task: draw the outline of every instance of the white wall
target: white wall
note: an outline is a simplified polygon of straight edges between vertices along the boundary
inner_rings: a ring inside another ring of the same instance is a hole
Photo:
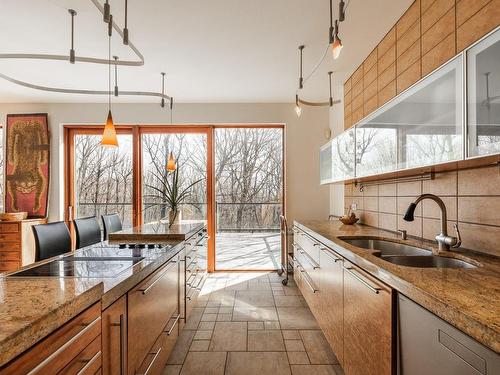
[[[329,184],[330,202],[330,215],[340,216],[344,214],[344,184]],[[339,104],[335,105],[330,109],[329,120],[332,138],[336,136],[344,131],[344,106],[343,101]],[[344,98],[343,86],[335,86],[336,98]]]
[[[252,123],[284,123],[286,127],[286,182],[287,216],[290,221],[297,218],[308,219],[325,219],[329,214],[329,188],[319,185],[319,147],[327,141],[324,134],[329,125],[329,113],[327,108],[304,108],[300,119],[295,114],[292,104],[175,104],[173,122],[177,124]],[[51,183],[49,199],[49,220],[57,220],[63,217],[64,201],[63,136],[62,125],[67,124],[103,124],[107,114],[107,106],[103,104],[0,104],[0,122],[4,123],[7,114],[24,113],[48,113],[51,133]],[[118,124],[170,124],[170,113],[156,104],[117,104],[113,106],[114,121]]]

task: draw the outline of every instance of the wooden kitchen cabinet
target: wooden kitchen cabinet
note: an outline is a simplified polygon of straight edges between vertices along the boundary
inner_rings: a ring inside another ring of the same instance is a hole
[[[126,296],[123,296],[105,310],[102,313],[102,373],[105,375],[118,375],[125,374],[127,366],[127,301]]]
[[[320,267],[319,272],[320,276],[318,296],[319,300],[319,311],[315,315],[322,330],[325,336],[337,357],[341,365],[343,364],[344,348],[344,338],[343,321],[344,317],[343,286],[343,259],[331,250],[325,247],[321,247],[320,256]]]
[[[180,318],[178,289],[179,285],[179,258],[177,254],[166,264],[138,285],[127,294],[128,302],[128,317],[127,360],[128,374],[132,375],[144,368],[157,367],[167,351],[158,340],[164,331],[174,331]],[[174,319],[174,326],[168,325]],[[165,359],[163,365],[167,364]]]
[[[94,374],[100,370],[101,366],[101,304],[97,303],[78,315],[17,358],[0,369],[0,375],[37,374]]]
[[[343,368],[346,375],[365,375],[369,374],[388,375],[393,374],[393,347],[392,343],[393,331],[392,305],[393,301],[392,289],[385,285],[357,267],[345,261],[343,274],[344,288],[344,347]]]

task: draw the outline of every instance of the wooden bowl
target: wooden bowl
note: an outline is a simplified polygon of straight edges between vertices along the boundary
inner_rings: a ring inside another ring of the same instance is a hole
[[[347,225],[352,225],[356,223],[359,219],[359,218],[351,216],[343,216],[338,219],[344,224]]]
[[[28,217],[28,213],[26,212],[13,212],[9,213],[4,213],[0,214],[0,220],[3,221],[20,221],[25,219]]]

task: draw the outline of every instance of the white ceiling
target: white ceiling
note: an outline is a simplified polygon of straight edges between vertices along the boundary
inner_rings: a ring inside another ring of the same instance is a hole
[[[254,102],[293,102],[298,79],[298,44],[305,44],[304,57],[304,70],[305,76],[321,56],[327,45],[329,20],[327,0],[129,0],[129,19],[130,39],[145,57],[145,65],[141,67],[119,67],[119,89],[148,91],[161,89],[161,71],[167,72],[167,92],[179,102],[229,102],[233,103]],[[75,45],[77,55],[107,58],[107,27],[102,21],[102,17],[90,0],[0,0],[0,53],[31,53],[68,54],[70,39],[70,18],[67,8],[77,9]],[[326,100],[328,93],[327,70],[336,71],[335,84],[340,84],[360,63],[414,0],[348,0],[346,21],[341,24],[340,34],[344,47],[340,58],[334,62],[329,51],[327,60],[307,84],[302,95],[307,100]],[[72,65],[67,62],[53,62],[30,60],[0,60],[0,72],[34,84],[71,88],[101,90],[107,90],[107,66],[79,63]],[[105,102],[106,98],[92,96],[49,93],[20,87],[0,79],[0,103],[15,102]],[[136,58],[114,33],[112,53],[122,58]],[[123,0],[110,0],[112,13],[119,25],[123,24]],[[119,102],[151,102],[159,99],[139,97],[122,97]],[[334,0],[334,8],[337,13],[338,0]]]

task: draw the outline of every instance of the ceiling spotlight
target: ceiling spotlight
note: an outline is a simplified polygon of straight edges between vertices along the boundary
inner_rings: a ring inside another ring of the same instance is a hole
[[[302,109],[299,104],[299,99],[297,94],[296,96],[296,102],[295,111],[297,116],[300,117],[302,112]]]
[[[338,35],[338,22],[336,19],[335,24],[335,26],[334,39],[332,44],[333,58],[337,60],[340,55],[341,51],[343,47],[342,42]]]

